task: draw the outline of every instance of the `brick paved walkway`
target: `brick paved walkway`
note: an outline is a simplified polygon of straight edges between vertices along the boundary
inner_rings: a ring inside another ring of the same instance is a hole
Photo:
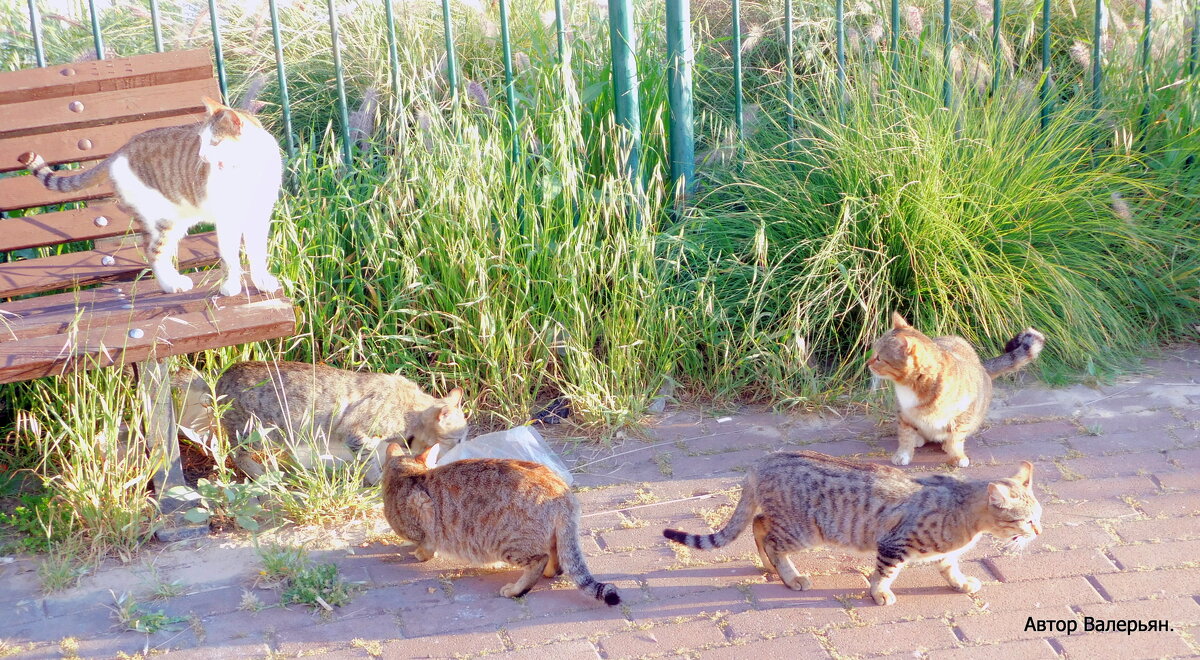
[[[630,657],[752,658],[891,656],[909,658],[1153,658],[1200,655],[1200,347],[1181,347],[1146,365],[1149,375],[1098,388],[1022,389],[1007,381],[992,410],[992,425],[967,443],[972,466],[962,472],[976,478],[1011,474],[1021,458],[1035,461],[1035,487],[1044,506],[1044,534],[1020,555],[1007,557],[988,539],[967,555],[962,568],[985,583],[973,597],[949,591],[933,566],[909,567],[893,586],[899,603],[879,608],[865,598],[870,559],[815,550],[796,562],[813,573],[814,590],[793,593],[758,570],[749,533],[721,551],[704,552],[672,547],[659,535],[665,525],[701,532],[728,514],[745,466],[768,451],[798,447],[885,463],[895,443],[892,422],[859,417],[800,417],[744,412],[727,421],[694,412],[676,412],[661,419],[647,440],[625,440],[608,448],[559,446],[577,468],[586,524],[583,546],[594,574],[619,586],[626,605],[607,609],[566,584],[544,582],[518,602],[497,596],[514,572],[462,568],[439,559],[424,565],[367,530],[297,531],[316,559],[333,561],[365,590],[326,619],[298,607],[240,611],[244,591],[271,605],[274,592],[252,586],[260,564],[245,538],[225,536],[151,549],[134,565],[107,567],[64,595],[40,596],[34,563],[23,558],[0,568],[0,651],[27,657],[104,657],[141,652],[200,658],[318,655],[349,657],[625,658]],[[146,606],[191,619],[182,630],[152,635],[113,631],[110,590],[147,594],[155,581],[182,581],[185,594]],[[1083,633],[1082,618],[1169,621],[1169,632]],[[1028,619],[1081,622],[1077,632],[1025,630]],[[912,470],[933,470],[943,457],[936,447],[920,449]]]

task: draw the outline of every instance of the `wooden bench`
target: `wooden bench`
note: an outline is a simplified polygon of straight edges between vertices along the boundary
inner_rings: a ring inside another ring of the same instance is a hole
[[[146,439],[165,467],[154,477],[158,495],[183,482],[165,357],[291,335],[295,332],[295,309],[286,298],[258,293],[247,280],[239,296],[222,297],[216,292],[222,275],[219,268],[190,274],[197,287],[183,294],[164,294],[149,273],[140,238],[120,239],[138,228],[115,204],[109,184],[73,193],[53,192],[25,173],[16,156],[27,151],[38,151],[51,165],[96,161],[112,153],[132,136],[152,128],[196,122],[204,116],[202,97],[221,98],[207,50],[192,50],[67,64],[0,74],[0,214],[0,257],[9,257],[0,266],[0,384],[52,376],[71,370],[134,364],[141,398],[149,420]],[[209,266],[219,262],[214,232],[190,235],[179,245],[179,270]],[[69,244],[70,250],[30,250]],[[167,501],[164,511],[180,504]]]

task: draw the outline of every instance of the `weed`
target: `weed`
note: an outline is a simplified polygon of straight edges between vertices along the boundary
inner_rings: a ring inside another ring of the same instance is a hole
[[[256,612],[264,608],[264,604],[260,598],[254,593],[248,590],[244,590],[240,599],[238,609],[242,611]]]
[[[59,648],[63,658],[78,658],[79,643],[77,639],[73,637],[66,637],[59,641]]]
[[[298,603],[321,609],[326,613],[333,612],[332,608],[349,603],[358,586],[346,582],[341,576],[338,568],[334,563],[314,564],[302,548],[277,546],[259,550],[264,566],[259,579],[280,588],[281,604]],[[248,599],[243,594],[243,604]]]
[[[144,609],[128,592],[123,592],[119,595],[110,590],[114,600],[114,604],[110,608],[123,630],[152,634],[164,630],[177,630],[179,624],[187,621],[187,617],[169,616],[160,610],[153,611]]]
[[[63,540],[70,527],[70,520],[64,514],[61,508],[52,506],[50,500],[51,496],[46,493],[22,494],[19,498],[20,503],[9,513],[0,512],[0,526],[6,526],[19,537],[11,546],[21,551],[37,553],[47,551],[55,544]],[[0,546],[0,553],[8,551],[8,546]]]
[[[365,640],[357,638],[351,640],[352,647],[361,649],[369,655],[373,657],[382,657],[383,653],[382,644],[377,640]]]

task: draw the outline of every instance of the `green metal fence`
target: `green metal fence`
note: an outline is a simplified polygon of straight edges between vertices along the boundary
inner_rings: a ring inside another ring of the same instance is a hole
[[[689,0],[664,0],[666,12],[666,43],[669,83],[670,177],[686,189],[695,177],[696,132],[693,93],[693,65],[695,58]],[[641,133],[634,0],[608,0],[615,121],[626,130],[627,174],[635,180],[640,176]],[[339,37],[339,26],[334,0],[326,0],[335,74],[338,126],[342,156],[348,164],[354,158]],[[1044,128],[1054,110],[1055,90],[1051,67],[1051,22],[1056,18],[1051,0],[1042,0],[1039,25],[1041,76],[1038,87],[1038,110]],[[741,16],[740,0],[730,0],[730,53],[733,70],[733,120],[739,140],[745,135]],[[515,98],[508,0],[499,0],[505,89],[514,163],[519,160],[517,103]],[[269,0],[269,13],[288,154],[296,154],[277,0]],[[794,105],[796,101],[795,15],[793,0],[784,0],[782,21],[785,45],[783,68],[786,72],[787,124],[789,131],[795,131]],[[1096,109],[1102,104],[1104,76],[1102,49],[1107,11],[1105,0],[1095,0],[1089,90]],[[844,118],[847,86],[845,0],[834,0],[834,13],[836,85],[838,118]],[[942,83],[942,102],[947,106],[954,102],[951,59],[955,39],[951,0],[943,0],[940,37],[945,78]],[[452,97],[457,101],[460,85],[451,0],[441,0],[447,78]],[[1001,0],[992,0],[991,32],[992,70],[990,92],[995,94],[1001,83],[1001,39],[1004,8]],[[207,0],[215,64],[222,93],[227,93],[226,67],[220,30],[220,9],[217,0]],[[1140,48],[1144,93],[1150,94],[1151,35],[1154,22],[1153,0],[1144,0],[1144,14]],[[393,1],[382,0],[386,19],[391,86],[398,91],[400,72]],[[43,41],[42,17],[37,0],[26,0],[35,65],[47,66]],[[1186,68],[1189,75],[1195,75],[1200,59],[1200,0],[1193,0]],[[565,71],[571,61],[562,0],[554,0],[557,56]],[[890,0],[890,61],[893,72],[899,68],[901,19],[899,0]],[[91,35],[97,57],[105,57],[104,37],[95,0],[88,0]],[[148,0],[156,50],[164,50],[158,0]],[[564,75],[564,84],[571,84],[570,75]]]

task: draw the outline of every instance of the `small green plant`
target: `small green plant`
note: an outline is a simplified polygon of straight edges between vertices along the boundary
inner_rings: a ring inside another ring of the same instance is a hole
[[[123,592],[119,595],[110,590],[114,600],[114,605],[109,606],[123,630],[152,634],[164,630],[175,630],[177,625],[187,621],[187,617],[172,616],[166,615],[162,610],[148,611],[139,604],[129,592]]]
[[[11,545],[22,551],[40,553],[48,551],[52,545],[62,540],[69,529],[69,520],[60,509],[54,508],[49,493],[24,494],[19,497],[20,504],[15,507],[11,513],[0,512],[0,526],[7,527],[17,535],[17,539],[10,544],[0,546],[0,551],[6,551]]]
[[[239,527],[254,532],[261,528],[258,518],[265,513],[259,499],[268,497],[283,482],[280,473],[271,471],[251,481],[241,482],[219,480],[215,482],[205,478],[199,479],[195,489],[177,485],[166,492],[167,497],[196,500],[196,506],[186,511],[183,517],[190,522],[199,523],[232,521]]]
[[[52,593],[73,587],[83,575],[90,571],[90,566],[85,557],[86,550],[81,540],[74,538],[68,538],[51,548],[38,566],[37,571],[44,593]]]
[[[259,572],[260,580],[281,588],[281,604],[300,603],[331,613],[333,607],[348,604],[357,586],[344,581],[336,564],[328,563],[314,565],[302,548],[282,546],[272,546],[258,551],[263,562],[263,569]]]

